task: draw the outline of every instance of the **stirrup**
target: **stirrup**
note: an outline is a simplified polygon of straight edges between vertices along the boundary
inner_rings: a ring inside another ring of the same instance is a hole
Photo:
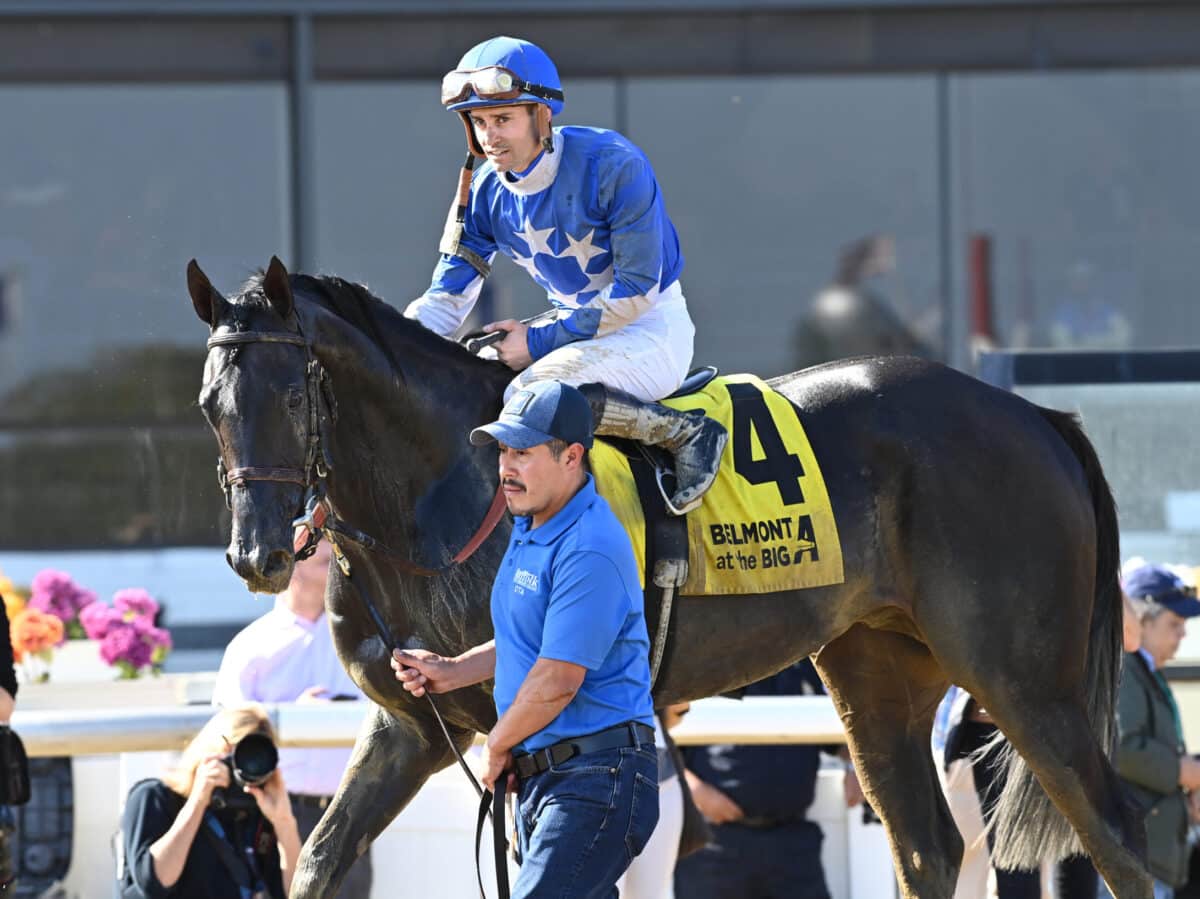
[[[674,471],[663,467],[654,463],[655,479],[661,496],[668,511],[675,516],[683,516],[699,507],[708,491],[702,493],[692,502],[681,508],[675,506],[672,500],[672,496],[664,483],[664,476],[676,477]]]

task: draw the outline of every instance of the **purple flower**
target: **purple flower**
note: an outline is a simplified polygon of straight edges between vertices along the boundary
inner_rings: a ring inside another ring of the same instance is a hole
[[[116,609],[99,602],[93,602],[83,608],[79,616],[80,622],[88,638],[94,640],[102,640],[112,626],[122,621],[122,616]]]
[[[146,590],[139,588],[129,588],[115,592],[113,599],[113,607],[127,620],[145,619],[152,622],[159,609],[159,605]]]
[[[81,610],[96,600],[95,594],[78,586],[66,572],[49,569],[37,573],[32,582],[29,605],[43,612],[54,614],[66,624],[76,621]]]
[[[103,660],[110,666],[123,661],[136,670],[150,665],[153,648],[138,632],[137,628],[123,622],[110,628],[100,644],[100,653]]]

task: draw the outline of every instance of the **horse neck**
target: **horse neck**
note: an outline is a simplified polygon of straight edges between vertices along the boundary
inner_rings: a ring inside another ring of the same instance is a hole
[[[442,564],[468,541],[483,519],[497,487],[495,450],[472,447],[466,438],[472,428],[496,417],[508,376],[502,368],[464,355],[447,342],[443,352],[436,342],[422,340],[400,352],[404,373],[395,374],[383,353],[360,334],[348,335],[342,332],[339,349],[319,354],[330,373],[339,412],[330,447],[334,466],[330,480],[330,499],[337,513],[356,528],[409,555],[414,563],[432,568]]]

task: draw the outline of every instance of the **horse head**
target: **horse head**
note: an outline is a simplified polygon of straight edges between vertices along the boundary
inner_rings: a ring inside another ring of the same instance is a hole
[[[313,457],[310,375],[311,347],[303,337],[287,270],[274,256],[264,275],[248,282],[237,294],[227,298],[217,291],[194,259],[187,266],[187,283],[196,314],[210,327],[209,346],[199,404],[218,441],[221,480],[232,515],[231,539],[225,558],[254,592],[278,593],[287,587],[294,565],[292,522],[301,512],[316,461]]]
[[[389,545],[402,547],[417,567],[442,566],[470,539],[495,490],[494,450],[471,447],[466,438],[471,428],[496,416],[510,372],[501,363],[484,361],[404,316],[361,286],[330,276],[291,275],[276,257],[228,299],[215,289],[194,260],[188,265],[188,287],[197,316],[211,328],[200,405],[218,441],[220,478],[233,518],[227,561],[254,592],[278,592],[286,587],[294,564],[292,526],[315,499],[328,499],[328,507]],[[333,390],[334,379],[345,398],[339,411]]]

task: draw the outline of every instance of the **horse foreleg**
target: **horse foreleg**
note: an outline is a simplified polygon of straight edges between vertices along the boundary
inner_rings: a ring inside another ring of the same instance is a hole
[[[906,636],[857,625],[821,649],[814,659],[844,724],[861,785],[886,829],[901,890],[905,899],[947,899],[953,895],[964,845],[940,787],[930,748],[930,736],[934,714],[948,683],[925,646]]]
[[[433,773],[447,766],[454,758],[434,723],[395,715],[374,704],[356,739],[354,752],[336,795],[302,849],[289,895],[291,899],[322,899],[333,896],[355,860],[394,819]],[[473,734],[462,732],[460,749],[469,744]]]

